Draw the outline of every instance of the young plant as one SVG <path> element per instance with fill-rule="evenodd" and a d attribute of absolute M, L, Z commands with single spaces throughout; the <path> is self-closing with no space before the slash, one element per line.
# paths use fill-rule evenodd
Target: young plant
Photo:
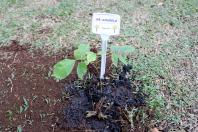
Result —
<path fill-rule="evenodd" d="M 60 61 L 54 65 L 52 76 L 56 78 L 57 80 L 61 80 L 67 77 L 72 71 L 76 62 L 77 62 L 77 74 L 80 79 L 84 79 L 83 78 L 87 71 L 87 67 L 91 62 L 95 61 L 97 57 L 96 53 L 90 51 L 90 46 L 86 44 L 80 44 L 76 50 L 74 52 L 74 59 L 65 59 Z"/>
<path fill-rule="evenodd" d="M 92 62 L 96 60 L 97 56 L 97 54 L 93 52 L 90 51 L 90 46 L 87 44 L 81 44 L 77 47 L 79 48 L 74 51 L 74 59 L 67 59 L 67 58 L 58 62 L 54 65 L 53 70 L 52 76 L 59 80 L 65 79 L 68 75 L 69 76 L 73 69 L 76 62 L 77 62 L 77 72 L 78 78 L 83 79 L 84 76 L 87 72 L 87 66 Z M 111 46 L 111 58 L 113 63 L 116 67 L 118 66 L 118 62 L 120 61 L 124 64 L 126 65 L 128 64 L 127 57 L 130 53 L 134 52 L 135 48 L 131 46 L 127 45 L 125 46 Z"/>
<path fill-rule="evenodd" d="M 129 63 L 127 57 L 127 56 L 135 51 L 135 48 L 134 47 L 129 45 L 119 46 L 114 45 L 112 46 L 111 47 L 111 58 L 113 63 L 117 68 L 119 61 L 126 65 Z"/>

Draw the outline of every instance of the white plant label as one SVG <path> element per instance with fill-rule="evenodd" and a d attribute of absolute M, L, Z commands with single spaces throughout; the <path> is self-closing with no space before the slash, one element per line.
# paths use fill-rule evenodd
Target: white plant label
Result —
<path fill-rule="evenodd" d="M 107 35 L 118 35 L 120 32 L 120 16 L 116 14 L 104 13 L 94 13 L 92 19 L 92 32 L 96 34 Z"/>
<path fill-rule="evenodd" d="M 104 79 L 106 64 L 106 56 L 108 41 L 110 36 L 113 35 L 118 35 L 120 32 L 120 16 L 116 14 L 104 13 L 94 13 L 92 19 L 92 32 L 96 34 L 100 34 L 102 39 L 102 51 L 101 64 L 100 79 Z"/>

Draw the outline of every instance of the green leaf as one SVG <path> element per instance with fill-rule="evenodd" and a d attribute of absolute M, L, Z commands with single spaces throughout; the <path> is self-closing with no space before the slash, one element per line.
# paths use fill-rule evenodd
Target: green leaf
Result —
<path fill-rule="evenodd" d="M 77 74 L 80 79 L 83 79 L 83 76 L 86 74 L 87 70 L 87 65 L 83 62 L 82 62 L 78 64 L 77 69 Z"/>
<path fill-rule="evenodd" d="M 91 62 L 95 61 L 97 57 L 96 53 L 92 52 L 87 52 L 87 59 L 86 63 L 87 65 Z"/>
<path fill-rule="evenodd" d="M 121 55 L 118 56 L 120 61 L 126 65 L 128 64 L 127 57 L 125 56 L 119 56 Z"/>
<path fill-rule="evenodd" d="M 111 58 L 113 63 L 117 68 L 118 64 L 118 55 L 114 53 L 112 53 Z"/>
<path fill-rule="evenodd" d="M 23 99 L 24 103 L 27 107 L 28 105 L 29 107 L 28 102 L 24 96 Z"/>
<path fill-rule="evenodd" d="M 27 99 L 24 97 L 23 98 L 24 103 L 23 106 L 20 106 L 19 111 L 19 113 L 25 112 L 28 108 L 29 106 Z"/>
<path fill-rule="evenodd" d="M 65 78 L 71 73 L 75 63 L 75 60 L 67 59 L 63 59 L 65 60 L 62 60 L 55 64 L 53 70 L 52 76 L 56 78 L 57 80 L 61 80 Z"/>
<path fill-rule="evenodd" d="M 78 49 L 77 49 L 75 50 L 74 51 L 74 58 L 77 60 L 85 60 L 86 58 L 86 52 L 82 50 Z"/>
<path fill-rule="evenodd" d="M 24 105 L 24 113 L 28 108 L 29 106 Z"/>
<path fill-rule="evenodd" d="M 19 113 L 22 113 L 23 111 L 23 107 L 21 106 L 20 105 Z"/>
<path fill-rule="evenodd" d="M 85 60 L 86 58 L 86 53 L 89 52 L 90 52 L 90 46 L 87 44 L 81 44 L 77 47 L 79 48 L 74 51 L 74 56 L 76 60 Z"/>
<path fill-rule="evenodd" d="M 22 128 L 20 124 L 18 127 L 17 125 L 17 132 L 22 132 Z"/>

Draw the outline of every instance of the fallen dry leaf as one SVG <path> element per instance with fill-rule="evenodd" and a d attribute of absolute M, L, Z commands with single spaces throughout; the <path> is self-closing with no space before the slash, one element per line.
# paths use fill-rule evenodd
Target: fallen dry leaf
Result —
<path fill-rule="evenodd" d="M 94 116 L 98 115 L 97 114 L 97 111 L 86 111 L 87 114 L 86 115 L 87 118 Z"/>

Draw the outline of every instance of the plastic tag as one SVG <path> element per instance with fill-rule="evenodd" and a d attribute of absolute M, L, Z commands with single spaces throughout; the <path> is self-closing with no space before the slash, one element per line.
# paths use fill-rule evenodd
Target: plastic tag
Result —
<path fill-rule="evenodd" d="M 92 19 L 92 32 L 96 34 L 113 35 L 118 35 L 120 32 L 120 16 L 116 14 L 104 13 L 94 13 Z"/>

